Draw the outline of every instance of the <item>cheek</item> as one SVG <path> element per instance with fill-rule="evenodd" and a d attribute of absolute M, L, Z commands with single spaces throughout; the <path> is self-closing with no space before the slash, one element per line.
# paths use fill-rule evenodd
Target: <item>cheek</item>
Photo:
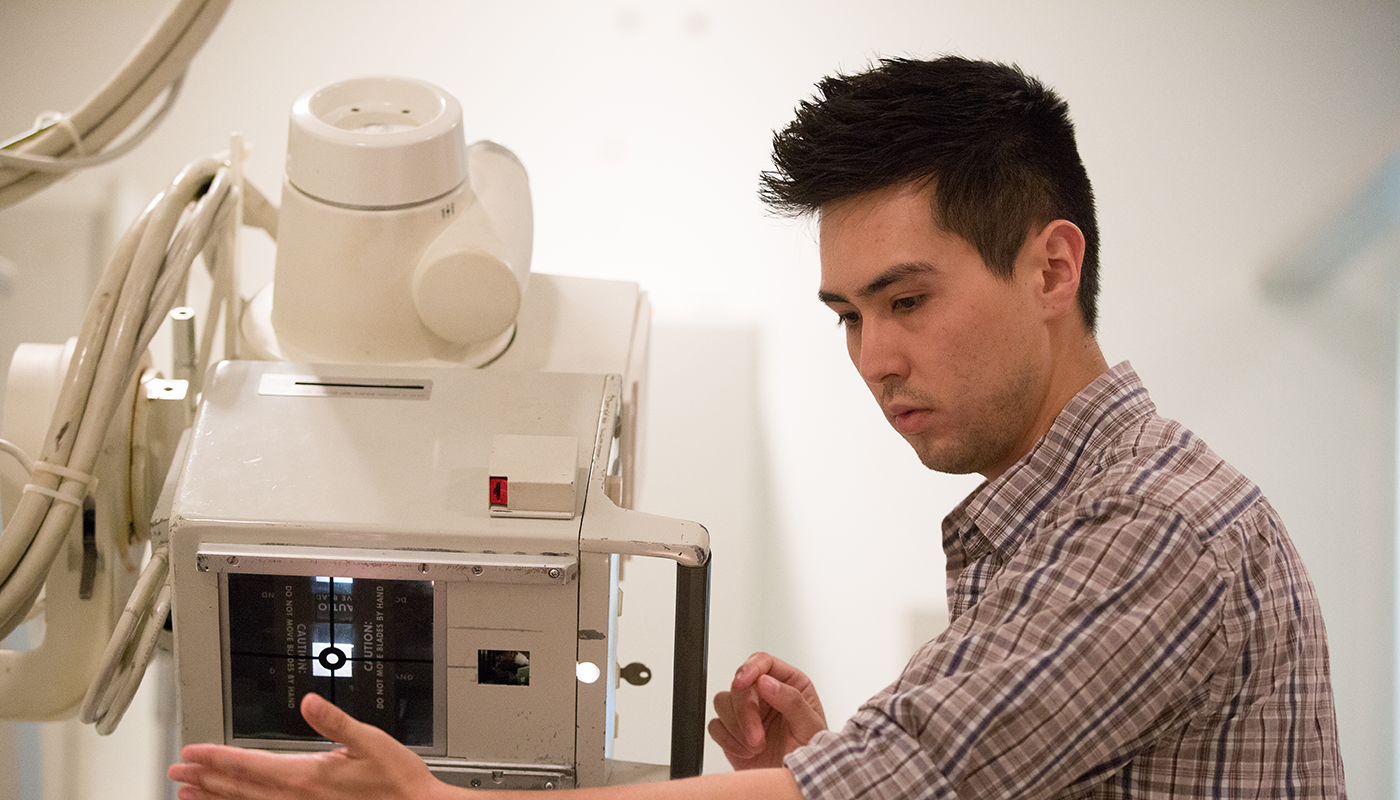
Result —
<path fill-rule="evenodd" d="M 962 326 L 958 326 L 960 333 L 959 337 L 964 346 L 995 351 L 1021 339 L 1027 326 L 1031 320 L 1030 310 L 1019 295 L 1007 290 L 985 298 L 979 298 L 979 302 L 968 306 Z"/>
<path fill-rule="evenodd" d="M 953 318 L 941 320 L 941 324 L 921 330 L 921 346 L 916 357 L 923 380 L 941 388 L 949 400 L 974 397 L 985 383 L 988 364 L 996 361 L 1003 344 L 1000 339 L 1006 332 L 988 310 L 969 306 Z"/>

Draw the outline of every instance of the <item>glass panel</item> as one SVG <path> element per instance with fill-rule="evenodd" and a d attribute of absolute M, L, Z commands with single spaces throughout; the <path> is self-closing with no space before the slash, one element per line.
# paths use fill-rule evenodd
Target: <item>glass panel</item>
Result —
<path fill-rule="evenodd" d="M 321 740 L 300 718 L 299 705 L 302 696 L 313 690 L 358 719 L 381 728 L 408 746 L 431 746 L 433 702 L 433 589 L 431 581 L 358 579 L 330 576 L 283 576 L 230 573 L 228 577 L 231 682 L 233 734 L 234 738 Z"/>

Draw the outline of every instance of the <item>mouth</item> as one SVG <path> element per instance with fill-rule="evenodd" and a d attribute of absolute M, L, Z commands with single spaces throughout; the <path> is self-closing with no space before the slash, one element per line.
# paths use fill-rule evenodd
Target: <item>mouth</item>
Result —
<path fill-rule="evenodd" d="M 896 404 L 892 404 L 885 409 L 887 417 L 896 431 L 903 435 L 912 434 L 925 427 L 932 414 L 932 410 Z"/>

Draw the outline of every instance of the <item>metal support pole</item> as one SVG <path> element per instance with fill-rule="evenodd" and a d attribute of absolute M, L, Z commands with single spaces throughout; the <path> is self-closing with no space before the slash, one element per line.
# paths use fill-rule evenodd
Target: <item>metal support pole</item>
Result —
<path fill-rule="evenodd" d="M 703 763 L 707 691 L 708 632 L 710 567 L 712 558 L 707 558 L 704 564 L 692 568 L 677 563 L 675 618 L 671 753 L 671 779 L 691 777 L 701 774 Z"/>

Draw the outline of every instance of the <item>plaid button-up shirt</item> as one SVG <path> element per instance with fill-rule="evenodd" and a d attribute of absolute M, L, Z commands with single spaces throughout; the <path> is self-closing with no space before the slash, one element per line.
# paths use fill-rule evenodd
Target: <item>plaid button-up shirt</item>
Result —
<path fill-rule="evenodd" d="M 1007 473 L 979 488 L 943 521 L 951 627 L 918 651 L 898 680 L 865 704 L 840 732 L 823 732 L 786 759 L 807 798 L 1340 798 L 1345 796 L 1323 622 L 1313 588 L 1283 525 L 1258 488 L 1179 424 L 1160 417 L 1131 367 L 1124 363 L 1107 372 L 1070 402 L 1038 445 Z"/>

